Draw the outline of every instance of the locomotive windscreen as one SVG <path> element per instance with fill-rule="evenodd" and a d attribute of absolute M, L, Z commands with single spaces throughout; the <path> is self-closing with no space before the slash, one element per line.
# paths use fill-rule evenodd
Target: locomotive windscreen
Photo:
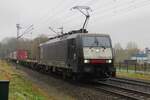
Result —
<path fill-rule="evenodd" d="M 83 46 L 83 49 L 84 59 L 112 59 L 112 54 L 111 39 L 110 40 L 109 36 L 84 36 L 83 38 L 82 36 L 82 40 L 83 44 L 82 42 Z"/>
<path fill-rule="evenodd" d="M 105 36 L 97 36 L 99 37 L 95 36 L 87 36 L 83 37 L 83 46 L 86 47 L 102 47 L 107 48 L 111 46 L 109 37 Z"/>

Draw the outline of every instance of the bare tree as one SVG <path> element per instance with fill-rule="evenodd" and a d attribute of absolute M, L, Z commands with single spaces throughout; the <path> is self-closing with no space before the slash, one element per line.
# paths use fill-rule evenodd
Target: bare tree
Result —
<path fill-rule="evenodd" d="M 122 62 L 127 58 L 125 51 L 122 47 L 120 43 L 116 43 L 114 46 L 115 62 L 117 62 L 115 63 Z"/>
<path fill-rule="evenodd" d="M 17 39 L 15 37 L 7 38 L 6 38 L 1 42 L 0 47 L 0 52 L 1 50 L 0 55 L 0 57 L 5 57 L 11 52 L 16 51 L 16 49 L 27 50 L 28 52 L 28 57 L 31 59 L 37 59 L 39 54 L 38 55 L 39 51 L 38 52 L 39 48 L 38 48 L 40 43 L 42 43 L 48 40 L 48 37 L 44 35 L 41 35 L 36 38 L 32 40 L 20 38 L 17 43 Z"/>
<path fill-rule="evenodd" d="M 30 58 L 33 59 L 38 59 L 39 57 L 39 45 L 42 43 L 47 41 L 48 39 L 48 37 L 44 35 L 41 35 L 37 37 L 32 41 L 31 51 L 30 54 L 31 52 Z"/>
<path fill-rule="evenodd" d="M 137 44 L 134 42 L 128 42 L 126 49 L 127 55 L 128 55 L 128 59 L 129 59 L 134 55 L 138 53 L 139 51 Z"/>

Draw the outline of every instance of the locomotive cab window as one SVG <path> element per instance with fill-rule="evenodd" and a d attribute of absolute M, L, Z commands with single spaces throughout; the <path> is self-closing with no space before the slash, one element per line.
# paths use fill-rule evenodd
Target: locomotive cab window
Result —
<path fill-rule="evenodd" d="M 82 37 L 83 53 L 84 59 L 112 59 L 112 50 L 111 41 L 109 37 L 107 36 L 85 36 L 83 37 Z"/>
<path fill-rule="evenodd" d="M 83 47 L 102 47 L 107 48 L 111 47 L 111 45 L 109 37 L 103 36 L 97 36 L 99 37 L 95 36 L 86 36 L 82 38 L 83 42 Z"/>

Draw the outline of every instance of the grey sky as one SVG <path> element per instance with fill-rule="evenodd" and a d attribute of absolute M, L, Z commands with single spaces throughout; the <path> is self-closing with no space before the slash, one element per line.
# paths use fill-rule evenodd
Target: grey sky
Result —
<path fill-rule="evenodd" d="M 120 42 L 125 48 L 125 46 L 128 41 L 132 41 L 137 42 L 139 47 L 142 48 L 146 47 L 150 47 L 150 0 L 0 0 L 0 40 L 1 40 L 6 37 L 16 36 L 16 23 L 20 23 L 23 28 L 22 31 L 27 27 L 31 25 L 32 24 L 34 24 L 34 30 L 32 35 L 27 35 L 23 37 L 27 38 L 31 38 L 35 37 L 40 34 L 45 34 L 50 36 L 55 35 L 55 34 L 51 32 L 48 28 L 50 26 L 57 30 L 58 31 L 60 30 L 56 29 L 62 26 L 64 27 L 65 32 L 69 31 L 73 29 L 77 29 L 81 28 L 81 26 L 84 20 L 84 16 L 82 15 L 77 11 L 71 11 L 70 8 L 77 5 L 83 5 L 90 6 L 93 10 L 91 13 L 91 17 L 89 22 L 88 27 L 89 32 L 95 33 L 106 33 L 111 35 L 113 42 L 113 43 Z"/>

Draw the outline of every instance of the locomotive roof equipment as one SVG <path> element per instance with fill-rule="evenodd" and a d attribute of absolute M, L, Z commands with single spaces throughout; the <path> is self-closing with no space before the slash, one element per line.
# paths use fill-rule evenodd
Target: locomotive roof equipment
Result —
<path fill-rule="evenodd" d="M 61 38 L 61 37 L 74 34 L 79 33 L 88 33 L 88 32 L 85 28 L 87 25 L 88 21 L 90 17 L 89 11 L 92 11 L 90 7 L 86 6 L 75 6 L 71 9 L 76 9 L 80 11 L 83 15 L 85 15 L 86 18 L 83 25 L 81 29 L 77 30 L 73 30 L 67 33 L 63 33 L 63 28 L 64 27 L 58 28 L 62 30 L 61 32 L 61 36 L 58 32 L 54 31 L 50 26 L 49 28 L 50 30 L 57 34 L 57 36 L 49 38 L 49 40 L 57 38 Z"/>
<path fill-rule="evenodd" d="M 86 6 L 75 6 L 71 9 L 76 9 L 82 13 L 84 15 L 85 15 L 86 18 L 83 25 L 82 29 L 82 33 L 84 33 L 84 30 L 87 25 L 88 21 L 90 17 L 89 11 L 92 11 L 90 7 Z"/>

